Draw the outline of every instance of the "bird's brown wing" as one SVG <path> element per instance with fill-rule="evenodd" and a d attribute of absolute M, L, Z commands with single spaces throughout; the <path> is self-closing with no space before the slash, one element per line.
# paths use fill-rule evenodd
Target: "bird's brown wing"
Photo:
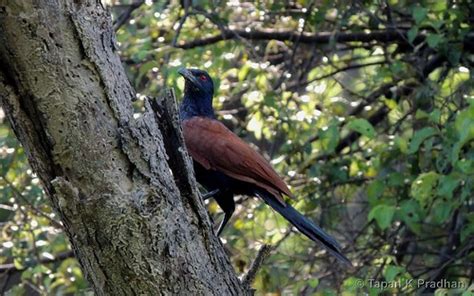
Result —
<path fill-rule="evenodd" d="M 193 159 L 207 169 L 220 171 L 238 180 L 254 184 L 268 191 L 281 203 L 285 205 L 282 194 L 292 197 L 292 195 L 286 184 L 274 170 L 266 159 L 228 129 L 223 124 L 216 120 L 202 117 L 193 117 L 192 119 L 184 120 L 182 124 L 186 146 Z"/>

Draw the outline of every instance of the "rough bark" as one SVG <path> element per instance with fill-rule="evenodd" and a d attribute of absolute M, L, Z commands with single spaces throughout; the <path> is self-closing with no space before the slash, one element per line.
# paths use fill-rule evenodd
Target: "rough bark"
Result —
<path fill-rule="evenodd" d="M 195 189 L 195 181 L 189 174 L 191 167 L 182 143 L 181 134 L 174 129 L 171 111 L 147 104 L 146 112 L 138 119 L 134 120 L 131 101 L 135 96 L 122 67 L 116 51 L 110 17 L 99 1 L 55 0 L 0 0 L 0 100 L 14 131 L 25 149 L 32 167 L 41 179 L 54 207 L 59 214 L 72 246 L 86 276 L 98 295 L 183 295 L 244 295 L 250 292 L 240 284 L 217 238 L 213 235 L 208 217 Z"/>

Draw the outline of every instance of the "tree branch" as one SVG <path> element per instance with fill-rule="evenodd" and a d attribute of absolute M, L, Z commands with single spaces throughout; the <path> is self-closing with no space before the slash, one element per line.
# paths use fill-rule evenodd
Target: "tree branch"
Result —
<path fill-rule="evenodd" d="M 144 0 L 140 0 L 140 1 L 130 4 L 120 16 L 114 21 L 113 26 L 114 31 L 116 31 L 130 19 L 133 12 L 134 11 L 140 7 L 145 2 Z"/>
<path fill-rule="evenodd" d="M 342 32 L 336 33 L 330 32 L 312 33 L 304 32 L 300 33 L 291 31 L 279 31 L 268 29 L 250 31 L 242 30 L 235 30 L 225 29 L 219 34 L 213 36 L 184 43 L 176 44 L 176 48 L 187 49 L 213 44 L 220 41 L 234 39 L 238 36 L 252 40 L 268 40 L 291 41 L 297 41 L 304 44 L 313 44 L 315 43 L 326 44 L 332 41 L 340 43 L 355 42 L 369 42 L 374 41 L 387 43 L 390 42 L 401 42 L 406 43 L 406 35 L 407 31 L 383 30 L 372 31 L 368 33 L 364 32 Z M 427 37 L 423 34 L 419 34 L 413 42 L 416 43 L 423 41 Z"/>
<path fill-rule="evenodd" d="M 245 275 L 242 280 L 242 284 L 244 287 L 248 287 L 250 290 L 250 287 L 254 281 L 257 273 L 264 261 L 270 254 L 272 250 L 272 246 L 267 244 L 264 244 L 259 250 L 256 257 L 252 263 L 250 268 L 249 270 Z"/>

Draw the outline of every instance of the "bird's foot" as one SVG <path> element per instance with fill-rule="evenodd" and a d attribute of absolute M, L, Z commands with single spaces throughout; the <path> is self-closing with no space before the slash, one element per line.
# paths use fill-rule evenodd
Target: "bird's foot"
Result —
<path fill-rule="evenodd" d="M 202 199 L 205 200 L 206 200 L 213 197 L 218 193 L 219 193 L 219 189 L 215 189 L 215 190 L 205 193 L 207 194 L 202 195 Z"/>

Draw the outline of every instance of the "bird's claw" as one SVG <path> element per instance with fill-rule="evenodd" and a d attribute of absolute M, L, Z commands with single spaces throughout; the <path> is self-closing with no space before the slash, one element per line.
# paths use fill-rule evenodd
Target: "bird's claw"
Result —
<path fill-rule="evenodd" d="M 202 195 L 202 199 L 205 200 L 206 200 L 216 195 L 219 191 L 219 189 L 215 189 L 215 190 L 205 193 L 207 194 Z"/>

